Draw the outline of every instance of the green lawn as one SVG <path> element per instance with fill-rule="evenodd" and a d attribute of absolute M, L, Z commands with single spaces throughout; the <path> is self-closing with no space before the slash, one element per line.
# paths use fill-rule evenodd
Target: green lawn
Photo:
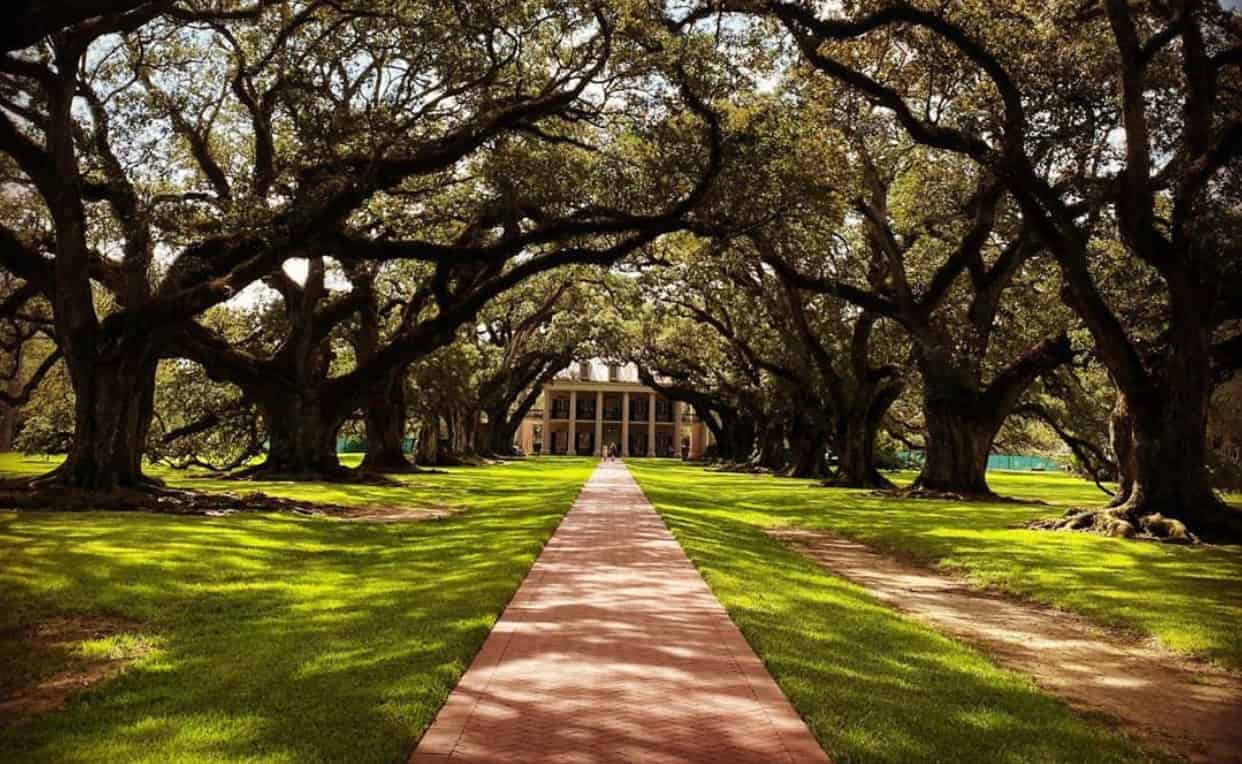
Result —
<path fill-rule="evenodd" d="M 669 461 L 628 459 L 633 474 L 711 586 L 830 754 L 838 761 L 1129 761 L 1141 755 L 1102 726 L 1085 722 L 1022 677 L 998 668 L 975 652 L 901 616 L 763 534 L 762 528 L 788 525 L 829 529 L 883 548 L 960 567 L 977 581 L 999 585 L 1160 636 L 1167 642 L 1237 666 L 1240 657 L 1238 627 L 1242 622 L 1242 549 L 1172 547 L 1075 534 L 1040 533 L 1010 528 L 1015 524 L 1059 509 L 1018 504 L 956 505 L 946 502 L 888 500 L 860 491 L 812 487 L 811 483 L 767 476 L 715 473 Z M 1002 494 L 1042 497 L 1058 504 L 1096 502 L 1097 489 L 1066 476 L 1004 473 L 990 475 L 991 485 Z"/>
<path fill-rule="evenodd" d="M 144 644 L 150 648 L 124 675 L 73 698 L 67 709 L 0 733 L 0 761 L 180 762 L 197 761 L 402 761 L 433 717 L 590 472 L 592 459 L 529 461 L 401 478 L 402 487 L 252 483 L 236 484 L 174 477 L 172 482 L 204 489 L 259 490 L 295 498 L 345 503 L 456 507 L 464 511 L 449 518 L 404 524 L 365 524 L 267 513 L 215 518 L 119 513 L 60 514 L 0 512 L 0 667 L 6 676 L 40 671 L 38 664 L 22 664 L 15 639 L 22 627 L 55 614 L 97 614 L 125 618 L 141 624 L 131 635 L 77 647 L 78 653 L 124 653 Z M 47 469 L 45 461 L 0 456 L 0 470 L 9 474 Z"/>

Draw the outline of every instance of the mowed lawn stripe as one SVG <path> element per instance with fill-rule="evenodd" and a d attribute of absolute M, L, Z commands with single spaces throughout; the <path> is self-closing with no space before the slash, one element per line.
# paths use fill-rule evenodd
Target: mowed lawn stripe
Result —
<path fill-rule="evenodd" d="M 1083 719 L 1023 676 L 999 668 L 981 654 L 892 611 L 858 587 L 832 575 L 762 531 L 796 511 L 809 515 L 832 512 L 828 499 L 835 493 L 776 478 L 706 472 L 697 467 L 630 459 L 632 473 L 739 627 L 830 755 L 838 762 L 1082 762 L 1137 761 L 1160 756 L 1124 739 L 1106 723 Z M 784 496 L 778 516 L 765 507 Z"/>
<path fill-rule="evenodd" d="M 303 499 L 417 506 L 450 505 L 459 511 L 446 518 L 409 523 L 376 524 L 264 514 L 209 518 L 99 512 L 74 514 L 0 512 L 0 632 L 8 642 L 0 659 L 21 660 L 14 642 L 27 626 L 56 614 L 105 614 L 141 624 L 139 637 L 154 646 L 122 675 L 72 698 L 66 708 L 0 734 L 0 761 L 180 762 L 195 761 L 317 761 L 394 762 L 409 754 L 591 472 L 589 458 L 521 462 L 400 477 L 400 487 L 229 483 L 176 479 L 203 489 L 259 490 Z M 10 472 L 30 467 L 7 463 Z"/>

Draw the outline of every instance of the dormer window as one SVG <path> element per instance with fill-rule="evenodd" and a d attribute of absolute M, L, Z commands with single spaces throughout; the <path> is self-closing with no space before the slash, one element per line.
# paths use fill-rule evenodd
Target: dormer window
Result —
<path fill-rule="evenodd" d="M 616 364 L 609 364 L 609 381 L 616 382 L 620 380 L 620 366 Z"/>
<path fill-rule="evenodd" d="M 579 380 L 588 380 L 591 378 L 590 369 L 590 362 L 581 362 L 579 365 Z"/>

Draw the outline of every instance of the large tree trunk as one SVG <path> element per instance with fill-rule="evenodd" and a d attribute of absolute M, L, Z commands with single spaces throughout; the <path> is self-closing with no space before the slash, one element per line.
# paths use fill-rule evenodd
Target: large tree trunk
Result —
<path fill-rule="evenodd" d="M 827 474 L 826 450 L 828 439 L 828 432 L 816 416 L 806 413 L 795 414 L 790 428 L 789 437 L 791 452 L 790 464 L 786 465 L 784 474 L 789 477 L 800 478 L 821 478 Z"/>
<path fill-rule="evenodd" d="M 979 374 L 970 361 L 962 361 L 940 347 L 922 347 L 919 351 L 919 365 L 924 381 L 924 409 L 927 448 L 923 467 L 913 486 L 917 490 L 985 496 L 992 495 L 986 481 L 988 456 L 997 434 L 1022 394 L 1039 374 L 1048 372 L 1067 362 L 1072 356 L 1072 346 L 1064 332 L 1040 342 L 995 375 L 985 389 L 976 384 Z"/>
<path fill-rule="evenodd" d="M 1119 489 L 1109 506 L 1102 510 L 1072 510 L 1064 518 L 1039 525 L 1061 528 L 1090 529 L 1116 536 L 1144 535 L 1183 542 L 1199 536 L 1228 541 L 1242 540 L 1242 511 L 1227 506 L 1212 490 L 1207 464 L 1207 420 L 1211 389 L 1210 335 L 1201 322 L 1200 308 L 1184 283 L 1180 292 L 1177 279 L 1171 280 L 1171 316 L 1166 354 L 1141 374 L 1113 374 L 1120 395 L 1111 417 L 1111 438 L 1119 472 Z M 1104 357 L 1120 356 L 1117 348 L 1101 345 Z"/>
<path fill-rule="evenodd" d="M 484 455 L 505 456 L 511 456 L 515 454 L 514 443 L 514 437 L 520 424 L 521 418 L 512 418 L 507 417 L 509 405 L 502 407 L 495 407 L 486 411 L 488 421 L 487 428 L 481 431 L 483 443 L 480 450 Z"/>
<path fill-rule="evenodd" d="M 755 442 L 754 450 L 750 455 L 748 462 L 752 468 L 777 471 L 785 466 L 781 451 L 784 439 L 784 428 L 777 422 L 770 421 L 762 427 Z"/>
<path fill-rule="evenodd" d="M 367 450 L 361 465 L 362 469 L 375 472 L 404 471 L 410 469 L 412 465 L 406 457 L 404 450 L 406 413 L 404 375 L 399 373 L 394 375 L 383 394 L 375 397 L 364 410 Z"/>
<path fill-rule="evenodd" d="M 147 486 L 154 483 L 142 474 L 142 460 L 152 417 L 156 362 L 146 342 L 122 344 L 105 358 L 93 352 L 67 352 L 65 357 L 75 396 L 75 427 L 73 443 L 66 461 L 46 479 L 90 491 L 109 491 L 117 488 Z"/>
<path fill-rule="evenodd" d="M 991 412 L 980 412 L 981 398 L 950 382 L 939 384 L 927 379 L 924 390 L 924 413 L 926 433 L 926 448 L 923 466 L 912 487 L 917 490 L 975 495 L 991 495 L 986 479 L 987 461 L 999 424 Z"/>
<path fill-rule="evenodd" d="M 438 413 L 433 413 L 422 418 L 417 442 L 416 463 L 422 465 L 439 465 L 441 458 L 441 450 L 439 444 L 441 433 L 441 421 Z"/>
<path fill-rule="evenodd" d="M 336 451 L 336 436 L 342 423 L 324 412 L 318 400 L 308 395 L 287 394 L 283 390 L 256 398 L 269 440 L 268 456 L 260 471 L 265 474 L 302 478 L 326 477 L 343 472 Z"/>
<path fill-rule="evenodd" d="M 875 440 L 881 420 L 899 393 L 901 387 L 895 386 L 895 392 L 880 392 L 881 397 L 869 402 L 869 406 L 854 408 L 839 422 L 837 438 L 838 445 L 839 475 L 831 481 L 834 486 L 861 488 L 892 488 L 892 483 L 878 471 L 875 465 Z"/>
<path fill-rule="evenodd" d="M 19 409 L 16 407 L 11 407 L 0 403 L 0 452 L 8 452 L 13 450 L 13 443 L 15 438 L 17 418 Z"/>
<path fill-rule="evenodd" d="M 1123 392 L 1112 415 L 1112 441 L 1119 468 L 1119 489 L 1111 504 L 1111 516 L 1130 525 L 1107 528 L 1109 532 L 1120 536 L 1145 531 L 1157 536 L 1186 537 L 1186 532 L 1224 539 L 1242 539 L 1242 512 L 1225 505 L 1212 489 L 1207 464 L 1207 423 L 1211 384 L 1206 338 L 1190 338 L 1184 339 L 1169 356 L 1169 365 L 1155 389 L 1127 394 Z"/>
<path fill-rule="evenodd" d="M 0 452 L 8 452 L 12 450 L 20 406 L 10 406 L 0 403 Z M 6 392 L 13 397 L 18 396 L 23 387 L 21 371 L 24 345 L 18 342 L 13 352 L 13 356 L 11 360 L 14 372 L 12 377 L 6 385 Z"/>
<path fill-rule="evenodd" d="M 449 426 L 449 456 L 455 459 L 471 459 L 477 456 L 477 435 L 480 418 L 478 411 L 467 407 L 455 406 L 451 410 L 448 420 Z"/>

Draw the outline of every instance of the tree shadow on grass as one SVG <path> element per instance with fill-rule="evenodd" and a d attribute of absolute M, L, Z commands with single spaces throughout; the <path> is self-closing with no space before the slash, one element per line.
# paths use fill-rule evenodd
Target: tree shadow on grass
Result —
<path fill-rule="evenodd" d="M 0 747 L 0 759 L 28 761 L 187 761 L 209 759 L 396 761 L 403 758 L 436 712 L 590 471 L 586 466 L 531 467 L 499 477 L 476 468 L 467 482 L 456 475 L 410 477 L 422 483 L 386 500 L 450 495 L 469 510 L 453 517 L 413 524 L 369 525 L 269 515 L 200 518 L 104 513 L 73 515 L 9 515 L 0 519 L 0 624 L 36 621 L 50 611 L 110 613 L 143 622 L 158 638 L 159 649 L 136 663 L 127 674 L 76 697 L 67 709 L 6 732 Z"/>
<path fill-rule="evenodd" d="M 699 518 L 737 521 L 758 529 L 789 526 L 828 531 L 920 563 L 945 566 L 979 585 L 997 587 L 1042 603 L 1074 610 L 1101 623 L 1157 638 L 1170 649 L 1205 657 L 1229 668 L 1242 669 L 1242 591 L 1235 583 L 1242 578 L 1242 546 L 1180 547 L 1079 534 L 1032 531 L 1020 527 L 1034 518 L 1059 515 L 1061 507 L 1084 503 L 1095 490 L 1089 483 L 1065 475 L 1002 473 L 990 478 L 997 489 L 1012 495 L 1049 500 L 1053 506 L 922 501 L 910 502 L 870 495 L 867 491 L 840 489 L 799 490 L 791 481 L 749 476 L 710 476 L 700 471 L 651 464 L 640 470 L 642 482 L 654 501 L 657 496 Z M 692 478 L 695 489 L 686 490 Z"/>
<path fill-rule="evenodd" d="M 1064 705 L 1041 692 L 1028 680 L 997 668 L 975 652 L 899 616 L 857 588 L 826 573 L 790 551 L 744 526 L 692 520 L 679 509 L 666 512 L 677 536 L 743 632 L 834 759 L 845 761 L 1134 761 L 1138 751 L 1105 728 L 1083 722 Z"/>

